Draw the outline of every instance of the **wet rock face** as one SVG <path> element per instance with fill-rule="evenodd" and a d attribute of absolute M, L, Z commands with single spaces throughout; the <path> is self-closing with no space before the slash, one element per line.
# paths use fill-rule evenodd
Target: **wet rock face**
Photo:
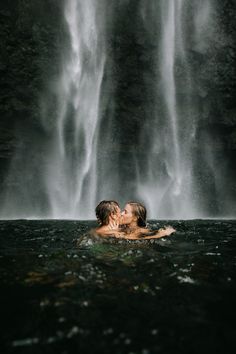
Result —
<path fill-rule="evenodd" d="M 235 38 L 236 28 L 233 18 L 236 8 L 234 1 L 227 1 L 223 3 L 218 2 L 216 8 L 216 22 L 217 26 L 214 32 L 214 39 L 207 53 L 208 63 L 203 68 L 201 65 L 201 57 L 198 58 L 198 53 L 196 53 L 197 86 L 199 89 L 199 98 L 203 107 L 203 113 L 200 128 L 208 131 L 212 137 L 216 137 L 215 142 L 212 143 L 216 151 L 235 151 L 236 148 L 233 137 L 235 132 L 236 121 L 235 112 L 235 97 L 236 75 L 235 66 L 236 44 Z"/>
<path fill-rule="evenodd" d="M 1 120 L 0 125 L 1 132 L 0 141 L 0 182 L 3 189 L 7 170 L 16 150 L 23 145 L 26 152 L 36 139 L 45 141 L 45 151 L 33 151 L 29 158 L 33 160 L 36 154 L 45 154 L 53 125 L 53 107 L 51 116 L 46 118 L 46 124 L 41 124 L 42 100 L 55 100 L 48 86 L 48 78 L 54 85 L 60 69 L 61 47 L 67 45 L 67 32 L 62 20 L 63 0 L 47 0 L 41 1 L 19 0 L 2 4 L 0 8 L 0 86 L 1 90 L 0 103 Z M 107 158 L 107 150 L 111 151 L 111 158 L 121 163 L 121 180 L 126 179 L 131 191 L 135 176 L 132 162 L 136 154 L 145 167 L 146 157 L 143 146 L 148 146 L 148 140 L 143 144 L 137 144 L 137 139 L 145 125 L 152 126 L 155 117 L 152 113 L 154 109 L 162 109 L 159 105 L 157 94 L 158 88 L 153 83 L 157 78 L 155 53 L 158 48 L 156 37 L 158 33 L 158 24 L 155 33 L 149 33 L 141 21 L 139 1 L 110 2 L 112 16 L 108 21 L 109 34 L 107 40 L 108 59 L 103 88 L 104 96 L 112 91 L 112 103 L 102 112 L 103 118 L 102 127 L 106 127 L 106 117 L 110 114 L 114 115 L 113 124 L 114 134 L 108 138 L 105 151 L 101 143 L 99 158 Z M 226 156 L 230 175 L 224 183 L 232 186 L 229 192 L 233 200 L 236 194 L 233 185 L 236 175 L 236 168 L 233 160 L 236 148 L 236 102 L 235 98 L 236 78 L 235 64 L 236 48 L 236 31 L 235 18 L 236 6 L 234 0 L 222 1 L 215 1 L 217 18 L 214 39 L 210 48 L 199 48 L 189 42 L 188 51 L 195 70 L 194 85 L 194 100 L 202 110 L 196 118 L 199 123 L 196 133 L 198 144 L 192 148 L 199 154 L 199 160 L 195 164 L 195 173 L 199 182 L 199 191 L 204 181 L 211 180 L 211 172 L 203 173 L 199 167 L 202 162 L 201 145 L 208 141 L 219 164 L 226 164 Z M 184 68 L 176 64 L 176 77 L 183 75 Z M 181 85 L 180 97 L 187 94 L 185 85 Z M 103 141 L 105 130 L 101 128 L 101 142 Z M 111 79 L 113 87 L 105 85 Z M 212 200 L 212 209 L 216 208 Z M 150 13 L 150 21 L 154 21 Z M 11 183 L 17 183 L 17 179 Z"/>
<path fill-rule="evenodd" d="M 63 25 L 60 20 L 62 16 L 61 9 L 62 1 L 47 0 L 45 1 L 28 1 L 18 0 L 7 4 L 5 1 L 0 8 L 0 34 L 1 38 L 0 43 L 1 56 L 0 63 L 0 75 L 1 79 L 0 83 L 1 93 L 0 102 L 1 118 L 0 163 L 6 165 L 9 161 L 20 143 L 30 144 L 30 133 L 41 135 L 44 133 L 40 123 L 40 97 L 44 91 L 44 87 L 47 81 L 48 75 L 57 76 L 59 55 L 60 27 Z M 26 141 L 19 142 L 17 138 L 17 130 L 25 130 Z"/>

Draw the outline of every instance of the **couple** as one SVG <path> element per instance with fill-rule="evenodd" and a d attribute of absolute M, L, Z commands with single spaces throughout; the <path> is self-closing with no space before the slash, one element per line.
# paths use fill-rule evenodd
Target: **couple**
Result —
<path fill-rule="evenodd" d="M 119 238 L 130 239 L 136 240 L 137 239 L 150 239 L 163 237 L 171 234 L 176 231 L 170 226 L 166 228 L 153 231 L 146 228 L 146 220 L 147 214 L 146 209 L 141 203 L 135 202 L 128 202 L 122 212 L 119 205 L 116 201 L 106 201 L 104 200 L 99 203 L 95 210 L 96 216 L 98 221 L 100 225 L 95 231 L 99 236 L 111 236 Z"/>

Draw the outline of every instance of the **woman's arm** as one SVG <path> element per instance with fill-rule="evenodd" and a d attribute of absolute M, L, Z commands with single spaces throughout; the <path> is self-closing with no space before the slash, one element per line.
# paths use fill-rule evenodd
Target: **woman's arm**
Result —
<path fill-rule="evenodd" d="M 156 230 L 152 231 L 147 229 L 139 229 L 136 231 L 132 233 L 127 234 L 123 233 L 120 232 L 114 235 L 115 237 L 123 239 L 134 240 L 139 240 L 156 239 L 171 235 L 172 233 L 176 231 L 176 230 L 171 227 L 166 227 L 168 228 Z"/>
<path fill-rule="evenodd" d="M 162 228 L 158 230 L 156 230 L 152 232 L 149 235 L 147 234 L 142 237 L 144 239 L 151 239 L 160 238 L 171 235 L 173 233 L 176 231 L 173 227 L 168 227 L 164 229 Z"/>

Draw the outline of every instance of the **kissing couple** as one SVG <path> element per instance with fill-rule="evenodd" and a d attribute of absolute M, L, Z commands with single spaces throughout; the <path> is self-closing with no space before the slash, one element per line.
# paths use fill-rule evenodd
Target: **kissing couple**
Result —
<path fill-rule="evenodd" d="M 102 200 L 97 206 L 95 210 L 96 215 L 99 226 L 95 230 L 95 234 L 96 234 L 102 237 L 108 237 L 110 236 L 118 238 L 137 240 L 138 239 L 153 239 L 171 235 L 176 230 L 170 226 L 157 230 L 151 230 L 147 228 L 147 213 L 146 209 L 144 205 L 138 202 L 127 202 L 122 213 L 119 205 L 116 201 L 110 200 L 112 201 Z"/>

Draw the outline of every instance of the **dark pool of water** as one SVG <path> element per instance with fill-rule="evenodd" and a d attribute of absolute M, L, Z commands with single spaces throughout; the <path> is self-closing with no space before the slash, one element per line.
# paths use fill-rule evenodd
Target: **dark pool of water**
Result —
<path fill-rule="evenodd" d="M 77 241 L 86 231 L 95 226 L 95 222 L 67 221 L 20 221 L 0 221 L 0 289 L 1 353 L 55 353 L 59 354 L 74 353 L 142 354 L 163 353 L 234 353 L 236 333 L 235 318 L 236 286 L 235 279 L 236 257 L 236 221 L 205 220 L 161 222 L 150 221 L 151 227 L 157 228 L 165 224 L 172 224 L 178 230 L 176 234 L 166 239 L 142 242 L 96 242 L 89 245 L 83 244 L 77 247 Z"/>

